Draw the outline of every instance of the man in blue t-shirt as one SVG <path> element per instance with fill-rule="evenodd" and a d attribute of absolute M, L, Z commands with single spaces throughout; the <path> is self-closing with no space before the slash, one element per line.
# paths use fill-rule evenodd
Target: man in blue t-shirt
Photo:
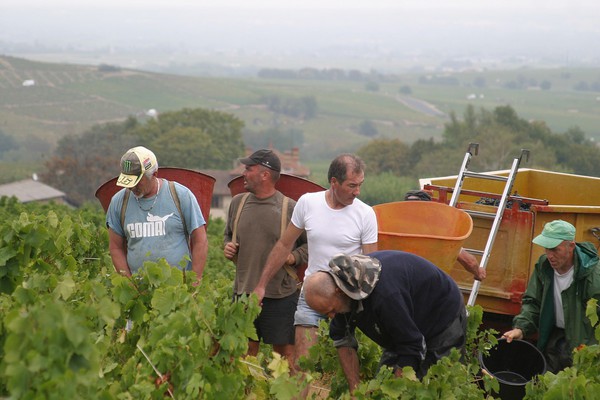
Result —
<path fill-rule="evenodd" d="M 175 182 L 171 189 L 168 181 L 157 177 L 158 163 L 154 153 L 145 147 L 139 146 L 128 150 L 121 158 L 121 173 L 117 181 L 117 185 L 124 188 L 114 195 L 107 211 L 106 222 L 109 229 L 109 250 L 114 265 L 117 271 L 127 276 L 139 271 L 145 261 L 156 261 L 163 258 L 172 266 L 194 271 L 198 280 L 201 278 L 207 256 L 208 244 L 204 219 L 197 201 L 192 192 L 184 186 Z M 124 206 L 125 214 L 121 215 Z"/>
<path fill-rule="evenodd" d="M 430 367 L 454 348 L 463 350 L 466 337 L 466 314 L 462 295 L 456 283 L 443 271 L 425 259 L 413 254 L 399 251 L 385 250 L 363 255 L 339 255 L 331 259 L 328 270 L 315 273 L 305 280 L 303 288 L 308 305 L 317 311 L 331 318 L 330 332 L 351 391 L 359 385 L 359 362 L 357 352 L 358 344 L 354 336 L 356 326 L 367 336 L 383 348 L 380 364 L 393 368 L 397 376 L 401 374 L 401 369 L 406 366 L 413 367 L 418 377 L 422 378 Z"/>

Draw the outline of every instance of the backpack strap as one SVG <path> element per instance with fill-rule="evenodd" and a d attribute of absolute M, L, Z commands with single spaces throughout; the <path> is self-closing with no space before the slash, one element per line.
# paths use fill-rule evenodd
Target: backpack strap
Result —
<path fill-rule="evenodd" d="M 235 218 L 233 222 L 232 233 L 232 241 L 237 244 L 237 228 L 240 216 L 244 205 L 247 200 L 250 194 L 250 192 L 246 192 L 242 197 L 237 209 Z"/>
<path fill-rule="evenodd" d="M 187 230 L 187 226 L 184 215 L 181 208 L 180 200 L 176 191 L 174 182 L 172 181 L 168 181 L 168 184 L 170 192 L 179 213 L 182 221 L 184 232 L 186 238 L 186 242 L 188 246 L 188 249 L 190 249 L 190 240 L 189 235 Z"/>
<path fill-rule="evenodd" d="M 123 201 L 120 216 L 120 221 L 123 232 L 125 232 L 124 222 L 125 220 L 125 215 L 128 203 L 129 198 L 131 191 L 126 189 L 123 197 Z"/>

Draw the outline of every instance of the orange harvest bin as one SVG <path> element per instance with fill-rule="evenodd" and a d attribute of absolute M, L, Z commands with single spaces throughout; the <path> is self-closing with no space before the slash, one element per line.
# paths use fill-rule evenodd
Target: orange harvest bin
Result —
<path fill-rule="evenodd" d="M 281 173 L 280 178 L 276 184 L 276 189 L 278 190 L 286 196 L 296 201 L 298 200 L 300 196 L 306 193 L 323 191 L 325 188 L 309 180 L 293 175 Z M 242 175 L 240 175 L 228 182 L 228 187 L 232 196 L 232 197 L 238 194 L 246 191 L 244 187 L 244 179 Z"/>
<path fill-rule="evenodd" d="M 215 182 L 215 178 L 209 175 L 196 171 L 182 168 L 168 167 L 159 167 L 158 172 L 158 177 L 177 182 L 189 188 L 195 196 L 200 206 L 204 219 L 208 224 L 212 197 Z M 112 197 L 122 188 L 116 185 L 117 177 L 115 177 L 106 182 L 97 189 L 95 195 L 100 202 L 105 212 L 107 211 Z"/>
<path fill-rule="evenodd" d="M 378 250 L 400 250 L 416 254 L 427 259 L 447 273 L 451 270 L 465 241 L 471 233 L 473 225 L 470 215 L 459 209 L 441 203 L 412 201 L 402 201 L 375 205 L 373 208 L 376 214 L 378 223 Z"/>

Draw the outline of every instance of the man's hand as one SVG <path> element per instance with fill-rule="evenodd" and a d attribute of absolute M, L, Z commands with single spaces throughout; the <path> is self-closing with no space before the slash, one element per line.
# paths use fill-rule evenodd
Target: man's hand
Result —
<path fill-rule="evenodd" d="M 264 297 L 265 293 L 265 289 L 266 288 L 257 286 L 254 290 L 253 293 L 255 293 L 257 295 L 259 304 L 262 305 L 262 301 Z"/>
<path fill-rule="evenodd" d="M 286 265 L 290 265 L 291 266 L 295 265 L 296 261 L 295 257 L 291 252 L 287 257 L 286 261 Z"/>
<path fill-rule="evenodd" d="M 224 247 L 223 251 L 224 255 L 227 259 L 232 260 L 236 254 L 237 254 L 239 245 L 233 242 L 228 242 Z"/>
<path fill-rule="evenodd" d="M 523 338 L 523 333 L 521 329 L 517 328 L 516 328 L 506 332 L 501 336 L 506 339 L 507 343 L 509 343 L 513 341 L 514 340 L 519 340 Z"/>
<path fill-rule="evenodd" d="M 478 267 L 474 276 L 476 280 L 482 281 L 486 278 L 487 274 L 486 269 L 481 267 Z"/>

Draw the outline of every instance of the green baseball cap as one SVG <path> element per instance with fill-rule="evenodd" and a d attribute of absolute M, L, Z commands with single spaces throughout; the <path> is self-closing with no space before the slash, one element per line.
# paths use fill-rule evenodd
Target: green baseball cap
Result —
<path fill-rule="evenodd" d="M 545 248 L 550 249 L 554 248 L 564 241 L 573 241 L 575 237 L 575 227 L 571 224 L 562 220 L 556 220 L 546 223 L 541 234 L 535 237 L 532 242 Z"/>

